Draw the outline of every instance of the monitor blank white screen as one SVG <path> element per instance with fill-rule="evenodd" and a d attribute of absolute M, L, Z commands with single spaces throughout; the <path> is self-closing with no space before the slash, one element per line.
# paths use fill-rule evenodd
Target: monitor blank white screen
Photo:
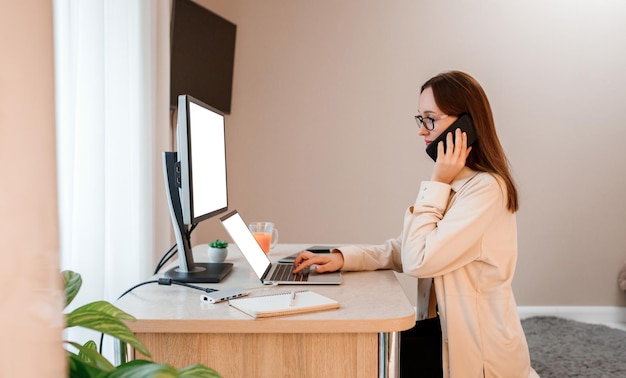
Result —
<path fill-rule="evenodd" d="M 226 162 L 224 117 L 194 103 L 189 102 L 191 163 L 192 193 L 193 214 L 195 218 L 227 207 Z"/>

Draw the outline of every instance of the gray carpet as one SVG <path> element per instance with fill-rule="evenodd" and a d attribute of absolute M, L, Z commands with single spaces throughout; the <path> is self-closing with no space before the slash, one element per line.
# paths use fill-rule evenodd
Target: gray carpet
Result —
<path fill-rule="evenodd" d="M 588 377 L 599 378 L 626 377 L 626 332 L 605 326 L 578 322 L 556 317 L 532 317 L 521 321 L 528 341 L 532 366 L 542 378 L 557 377 Z"/>

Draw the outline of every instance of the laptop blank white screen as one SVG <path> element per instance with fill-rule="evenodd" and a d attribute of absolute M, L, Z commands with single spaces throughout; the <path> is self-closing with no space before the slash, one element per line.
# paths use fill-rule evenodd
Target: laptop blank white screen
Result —
<path fill-rule="evenodd" d="M 263 251 L 239 214 L 236 211 L 234 214 L 225 216 L 221 219 L 222 223 L 247 260 L 260 280 L 270 264 L 270 260 Z"/>

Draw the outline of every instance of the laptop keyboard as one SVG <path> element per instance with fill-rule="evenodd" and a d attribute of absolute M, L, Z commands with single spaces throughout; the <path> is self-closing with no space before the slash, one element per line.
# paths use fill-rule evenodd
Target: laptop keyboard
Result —
<path fill-rule="evenodd" d="M 275 270 L 269 280 L 272 281 L 288 281 L 299 282 L 308 280 L 308 268 L 296 274 L 292 274 L 293 268 L 293 264 L 276 264 Z"/>

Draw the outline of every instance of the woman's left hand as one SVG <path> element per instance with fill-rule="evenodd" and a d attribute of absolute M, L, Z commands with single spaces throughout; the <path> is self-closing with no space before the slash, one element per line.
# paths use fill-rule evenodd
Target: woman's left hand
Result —
<path fill-rule="evenodd" d="M 444 154 L 444 141 L 439 142 L 437 149 L 438 149 L 437 158 L 430 181 L 436 181 L 448 184 L 454 179 L 465 166 L 466 159 L 471 151 L 472 147 L 467 147 L 467 137 L 466 133 L 457 128 L 454 135 L 450 132 L 446 137 L 446 150 Z"/>

